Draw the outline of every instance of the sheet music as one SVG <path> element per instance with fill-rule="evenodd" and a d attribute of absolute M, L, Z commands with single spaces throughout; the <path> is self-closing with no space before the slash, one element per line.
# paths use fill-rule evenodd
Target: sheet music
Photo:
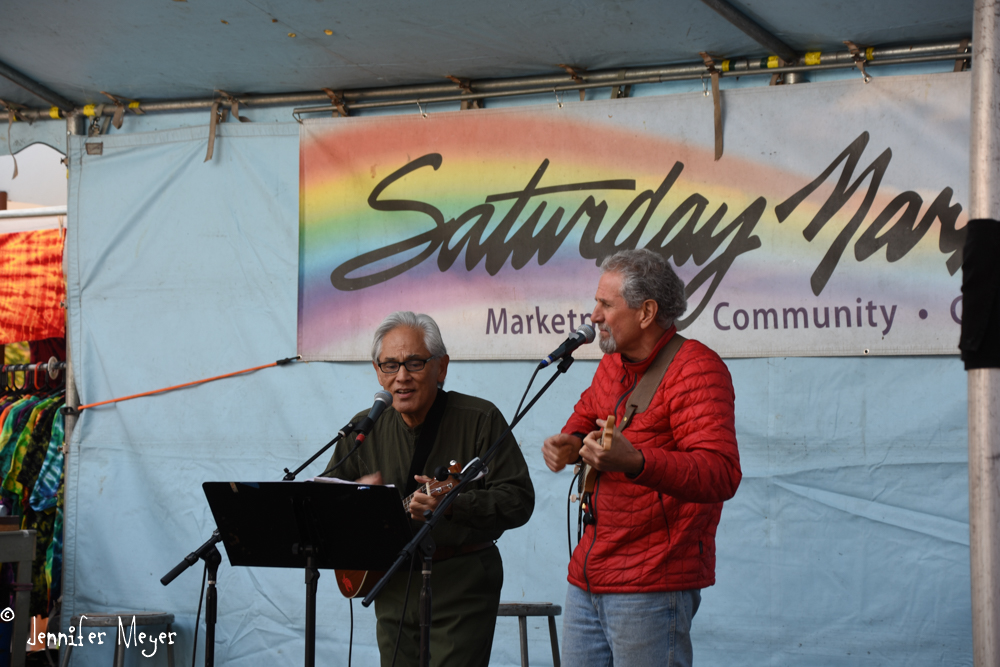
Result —
<path fill-rule="evenodd" d="M 361 483 L 334 477 L 316 477 L 304 480 L 308 482 L 315 482 L 346 485 L 363 486 L 385 486 L 389 488 L 395 488 L 395 484 L 379 485 L 375 485 L 367 483 Z"/>

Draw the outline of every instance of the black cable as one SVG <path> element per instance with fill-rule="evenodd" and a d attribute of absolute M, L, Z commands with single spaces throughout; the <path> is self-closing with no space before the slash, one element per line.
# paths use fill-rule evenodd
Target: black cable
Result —
<path fill-rule="evenodd" d="M 354 617 L 353 616 L 353 598 L 349 598 L 350 620 L 349 642 L 349 646 L 348 667 L 351 667 L 352 656 L 353 640 Z"/>
<path fill-rule="evenodd" d="M 396 659 L 398 652 L 400 642 L 403 628 L 406 611 L 408 604 L 408 600 L 412 578 L 414 563 L 417 558 L 415 554 L 411 559 L 410 568 L 404 597 L 404 601 L 402 609 L 396 643 L 393 653 L 393 658 L 391 663 L 391 667 L 395 667 Z"/>
<path fill-rule="evenodd" d="M 591 504 L 590 507 L 591 515 L 594 519 L 594 522 L 591 526 L 594 534 L 590 545 L 584 558 L 583 569 L 583 575 L 587 585 L 587 591 L 589 595 L 591 592 L 589 579 L 587 575 L 587 568 L 590 554 L 596 543 L 596 503 L 595 498 L 599 488 L 600 482 L 600 476 L 595 480 L 595 487 L 590 499 Z"/>
<path fill-rule="evenodd" d="M 540 369 L 536 367 L 523 394 L 516 410 L 514 414 L 515 416 L 519 414 L 522 406 L 530 388 L 537 374 Z"/>
<path fill-rule="evenodd" d="M 51 654 L 51 650 L 47 649 L 44 651 L 48 664 L 52 667 L 57 667 L 56 663 L 53 659 Z M 58 656 L 58 650 L 57 652 L 57 658 Z"/>
<path fill-rule="evenodd" d="M 633 380 L 632 385 L 626 392 L 622 394 L 615 406 L 614 415 L 617 419 L 617 413 L 619 408 L 622 403 L 635 389 L 637 385 L 638 381 L 638 376 L 636 375 Z"/>
<path fill-rule="evenodd" d="M 318 477 L 323 477 L 327 476 L 333 472 L 339 467 L 363 444 L 364 440 L 356 441 L 354 445 L 348 453 L 338 462 L 318 475 Z"/>
<path fill-rule="evenodd" d="M 572 558 L 572 554 L 571 523 L 571 498 L 573 494 L 573 490 L 579 476 L 579 472 L 574 472 L 567 498 L 566 524 L 567 526 L 567 538 L 570 561 Z"/>
<path fill-rule="evenodd" d="M 192 665 L 196 665 L 196 654 L 200 619 L 200 615 L 202 608 L 202 603 L 204 596 L 207 577 L 208 564 L 206 560 L 203 578 L 196 617 L 193 644 Z"/>

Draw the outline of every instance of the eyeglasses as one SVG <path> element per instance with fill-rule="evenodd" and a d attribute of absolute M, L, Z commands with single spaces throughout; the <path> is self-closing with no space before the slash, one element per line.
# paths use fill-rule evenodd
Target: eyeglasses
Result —
<path fill-rule="evenodd" d="M 403 362 L 392 361 L 380 362 L 376 364 L 382 373 L 387 375 L 396 374 L 399 370 L 401 366 L 406 368 L 408 372 L 418 372 L 423 370 L 427 362 L 434 359 L 439 358 L 439 354 L 423 359 L 408 359 Z"/>

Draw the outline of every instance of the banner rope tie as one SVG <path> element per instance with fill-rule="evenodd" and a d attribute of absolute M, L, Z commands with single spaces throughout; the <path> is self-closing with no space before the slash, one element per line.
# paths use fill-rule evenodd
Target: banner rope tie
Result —
<path fill-rule="evenodd" d="M 67 406 L 61 409 L 64 414 L 76 415 L 87 409 L 137 398 L 144 397 L 176 390 L 252 372 L 271 367 L 287 365 L 293 362 L 301 360 L 301 355 L 282 359 L 266 364 L 216 376 L 159 389 L 108 400 L 93 403 L 73 408 Z"/>
<path fill-rule="evenodd" d="M 13 161 L 13 171 L 12 180 L 17 178 L 18 174 L 18 168 L 17 161 L 11 146 L 11 133 L 13 122 L 20 120 L 18 117 L 18 111 L 24 108 L 23 106 L 12 102 L 6 102 L 0 98 L 0 105 L 7 109 L 8 115 L 8 126 L 7 139 L 8 151 Z"/>
<path fill-rule="evenodd" d="M 222 90 L 215 90 L 223 96 L 223 102 L 229 104 L 230 108 L 230 112 L 232 116 L 242 123 L 251 122 L 251 119 L 239 115 L 239 109 L 240 99 Z"/>
<path fill-rule="evenodd" d="M 714 58 L 706 52 L 700 52 L 699 54 L 702 58 L 705 65 L 707 73 L 710 74 L 713 103 L 714 117 L 714 133 L 715 137 L 714 146 L 714 161 L 718 161 L 721 157 L 723 153 L 723 134 L 722 119 L 721 98 L 719 86 L 720 71 L 715 66 Z"/>
<path fill-rule="evenodd" d="M 219 113 L 220 101 L 216 98 L 211 106 L 210 114 L 209 134 L 207 152 L 204 162 L 208 162 L 212 159 L 214 151 L 214 147 L 216 136 L 216 129 L 219 119 Z"/>
<path fill-rule="evenodd" d="M 850 41 L 846 40 L 843 42 L 848 48 L 850 54 L 856 66 L 860 71 L 862 75 L 864 83 L 869 83 L 872 77 L 866 72 L 865 64 L 873 54 L 873 49 L 870 47 L 863 52 L 857 45 Z"/>
<path fill-rule="evenodd" d="M 141 109 L 138 101 L 127 98 L 120 97 L 104 91 L 99 91 L 114 102 L 115 108 L 112 120 L 112 125 L 117 129 L 121 129 L 123 122 L 123 118 L 127 110 L 131 110 L 138 115 L 145 115 Z"/>
<path fill-rule="evenodd" d="M 343 91 L 335 91 L 329 88 L 322 88 L 322 91 L 325 92 L 330 99 L 336 110 L 330 115 L 335 118 L 338 113 L 340 117 L 347 117 L 349 113 L 344 100 Z"/>

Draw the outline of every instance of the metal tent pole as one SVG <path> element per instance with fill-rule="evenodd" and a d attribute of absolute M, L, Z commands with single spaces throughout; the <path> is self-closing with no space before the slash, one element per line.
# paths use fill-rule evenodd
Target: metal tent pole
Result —
<path fill-rule="evenodd" d="M 574 77 L 564 73 L 500 79 L 475 80 L 470 82 L 471 94 L 455 83 L 436 83 L 341 91 L 347 110 L 356 110 L 482 99 L 544 94 L 585 89 L 699 79 L 707 75 L 705 64 L 701 60 L 678 64 L 580 72 Z M 806 54 L 796 59 L 796 64 L 780 67 L 769 64 L 769 59 L 739 57 L 723 60 L 723 77 L 783 73 L 795 80 L 795 74 L 857 67 L 853 55 L 846 51 Z M 954 60 L 965 60 L 969 57 L 961 40 L 940 43 L 885 47 L 871 47 L 865 50 L 867 66 L 910 64 Z M 255 107 L 326 103 L 322 106 L 297 109 L 295 113 L 316 113 L 336 111 L 325 92 L 306 92 L 270 94 L 236 94 L 240 104 Z M 215 104 L 229 100 L 225 94 L 219 93 L 197 99 L 143 100 L 139 108 L 144 112 L 167 112 L 207 110 Z M 49 108 L 18 110 L 17 117 L 22 120 L 34 121 L 66 117 L 66 112 Z M 90 117 L 98 113 L 108 116 L 115 114 L 115 104 L 107 103 L 95 106 L 91 103 L 71 112 Z M 9 112 L 0 112 L 0 122 L 7 123 Z"/>
<path fill-rule="evenodd" d="M 65 405 L 70 408 L 79 408 L 79 397 L 76 389 L 74 361 L 72 351 L 72 342 L 70 320 L 71 301 L 69 300 L 67 255 L 66 246 L 64 242 L 63 259 L 63 272 L 67 282 L 66 303 L 66 329 L 65 333 L 66 347 L 66 356 L 65 379 L 66 384 Z M 71 453 L 70 446 L 78 417 L 74 413 L 64 414 L 64 471 L 68 470 Z M 70 153 L 69 146 L 72 136 L 83 134 L 84 123 L 82 117 L 72 113 L 66 118 L 67 136 L 67 159 Z M 66 608 L 67 568 L 63 567 L 62 572 L 62 582 L 61 589 L 64 593 L 60 614 L 60 627 L 65 629 L 75 610 Z M 64 473 L 63 490 L 63 498 L 69 498 L 68 488 L 71 483 L 71 477 Z M 71 224 L 75 224 L 75 220 L 69 220 L 67 204 L 67 215 L 66 234 L 70 233 Z"/>
<path fill-rule="evenodd" d="M 66 407 L 75 408 L 79 406 L 79 397 L 76 390 L 75 375 L 75 366 L 71 350 L 70 301 L 67 288 L 66 315 L 66 381 Z M 67 130 L 67 144 L 66 155 L 68 159 L 70 152 L 69 145 L 73 136 L 84 134 L 84 125 L 82 116 L 71 114 L 66 118 Z M 64 434 L 65 450 L 68 456 L 71 439 L 77 418 L 74 414 L 66 414 L 64 422 Z M 68 268 L 66 260 L 67 253 L 64 245 L 63 260 L 63 271 L 68 283 Z M 70 225 L 77 221 L 68 219 L 68 204 L 64 212 L 67 216 L 67 236 L 70 232 Z"/>
<path fill-rule="evenodd" d="M 28 91 L 48 103 L 66 112 L 71 111 L 75 106 L 73 102 L 46 87 L 30 78 L 19 71 L 0 61 L 0 75 Z"/>
<path fill-rule="evenodd" d="M 718 13 L 727 21 L 766 48 L 787 62 L 792 63 L 797 60 L 797 55 L 794 50 L 773 34 L 765 29 L 748 16 L 731 4 L 726 0 L 702 0 L 703 3 Z"/>
<path fill-rule="evenodd" d="M 979 667 L 1000 667 L 1000 527 L 1000 385 L 1000 368 L 975 368 L 968 371 L 969 473 L 969 511 L 972 621 L 974 666 Z M 973 57 L 976 64 L 972 71 L 970 162 L 970 219 L 1000 219 L 1000 112 L 1000 12 L 1000 5 L 991 0 L 975 0 L 973 32 Z"/>

